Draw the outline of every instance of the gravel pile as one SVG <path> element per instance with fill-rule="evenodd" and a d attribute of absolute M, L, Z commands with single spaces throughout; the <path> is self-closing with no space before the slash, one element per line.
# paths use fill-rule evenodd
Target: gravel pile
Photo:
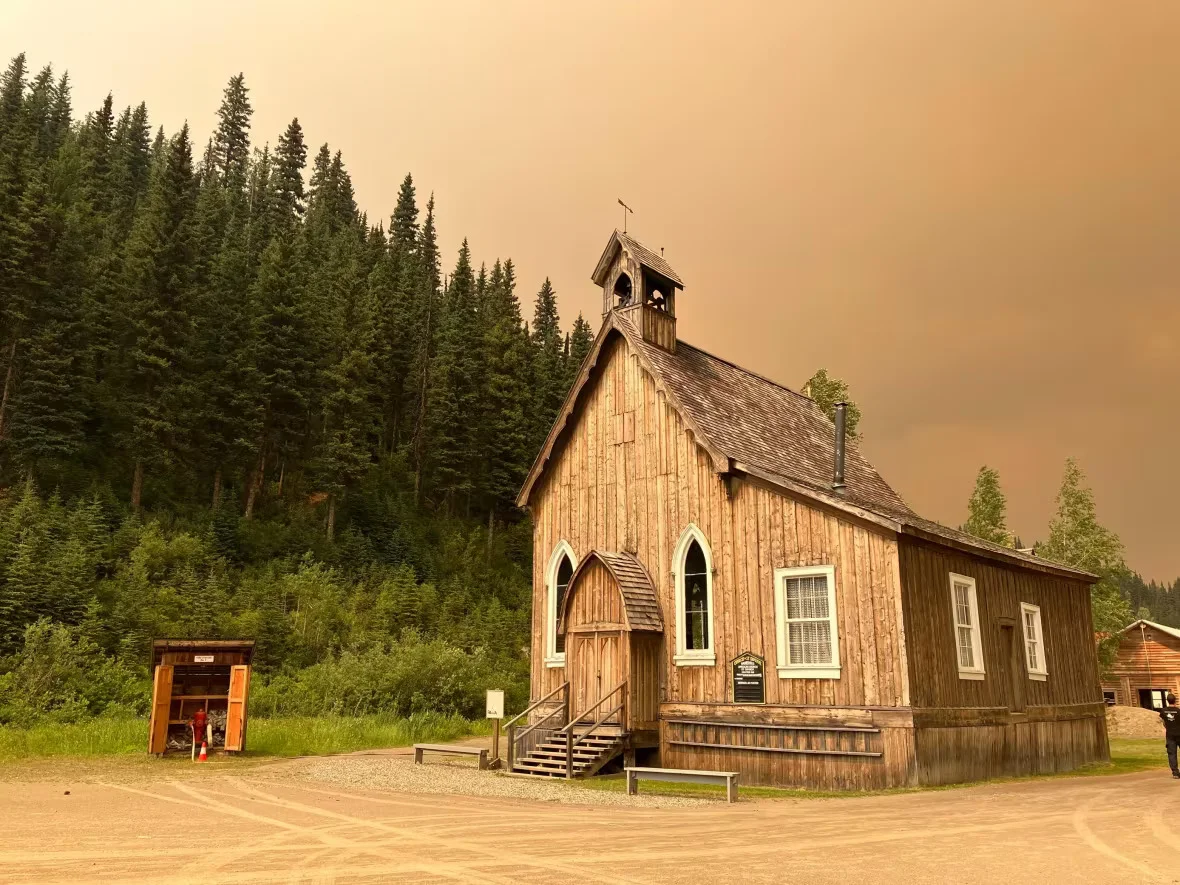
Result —
<path fill-rule="evenodd" d="M 421 765 L 414 764 L 411 758 L 396 756 L 339 756 L 301 760 L 285 771 L 283 775 L 349 788 L 390 791 L 421 794 L 450 794 L 584 805 L 601 805 L 643 807 L 684 807 L 706 804 L 711 801 L 693 798 L 646 795 L 628 796 L 621 792 L 590 789 L 558 780 L 546 780 L 512 776 L 493 771 L 479 771 L 473 761 L 444 761 L 445 757 L 437 756 Z"/>
<path fill-rule="evenodd" d="M 1108 707 L 1106 712 L 1108 733 L 1110 737 L 1133 738 L 1158 738 L 1162 741 L 1165 735 L 1163 724 L 1157 712 L 1138 707 L 1116 705 Z"/>

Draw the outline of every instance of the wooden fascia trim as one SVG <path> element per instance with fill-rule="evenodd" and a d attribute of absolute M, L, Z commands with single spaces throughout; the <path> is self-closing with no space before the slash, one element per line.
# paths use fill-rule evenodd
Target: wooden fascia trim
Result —
<path fill-rule="evenodd" d="M 967 554 L 989 559 L 1013 566 L 1040 572 L 1080 583 L 1092 584 L 1097 582 L 1098 577 L 1085 572 L 1054 564 L 1048 561 L 1039 561 L 1035 562 L 982 547 L 978 547 L 961 541 L 926 531 L 914 525 L 902 523 L 902 533 L 939 546 L 948 547 Z"/>
<path fill-rule="evenodd" d="M 532 489 L 542 473 L 555 448 L 557 440 L 572 414 L 578 398 L 596 365 L 611 330 L 616 329 L 612 319 L 608 319 L 601 329 L 595 342 L 585 359 L 574 384 L 571 388 L 541 450 L 535 460 L 516 499 L 517 506 L 523 509 L 527 508 Z"/>
<path fill-rule="evenodd" d="M 616 249 L 621 249 L 622 245 L 619 239 L 617 229 L 612 234 L 603 253 L 598 262 L 590 280 L 600 287 L 605 281 L 605 275 L 614 259 Z"/>
<path fill-rule="evenodd" d="M 801 483 L 738 462 L 733 465 L 735 470 L 760 482 L 774 491 L 787 494 L 791 497 L 802 499 L 807 503 L 869 526 L 877 530 L 884 529 L 895 535 L 901 532 L 902 524 L 895 520 L 884 517 L 841 499 L 833 495 L 826 495 Z"/>

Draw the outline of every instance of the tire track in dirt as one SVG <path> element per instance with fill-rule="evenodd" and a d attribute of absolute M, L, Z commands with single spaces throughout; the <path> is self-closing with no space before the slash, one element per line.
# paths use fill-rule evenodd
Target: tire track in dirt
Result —
<path fill-rule="evenodd" d="M 1091 849 L 1123 865 L 1135 870 L 1147 879 L 1155 881 L 1168 881 L 1166 877 L 1147 865 L 1127 856 L 1117 850 L 1097 836 L 1088 824 L 1089 811 L 1096 804 L 1096 800 L 1091 800 L 1077 807 L 1072 817 L 1073 827 L 1075 831 Z"/>

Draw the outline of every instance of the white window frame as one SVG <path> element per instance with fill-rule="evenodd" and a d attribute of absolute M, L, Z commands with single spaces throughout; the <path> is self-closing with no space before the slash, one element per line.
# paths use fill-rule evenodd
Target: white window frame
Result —
<path fill-rule="evenodd" d="M 972 577 L 954 573 L 949 573 L 949 590 L 952 620 L 953 652 L 960 679 L 981 681 L 985 679 L 986 675 L 982 644 L 982 627 L 979 616 L 976 580 Z M 955 590 L 956 584 L 965 584 L 968 588 L 968 601 L 972 622 L 970 626 L 972 633 L 972 648 L 975 665 L 971 667 L 961 666 L 959 654 L 959 627 L 956 595 Z"/>
<path fill-rule="evenodd" d="M 1048 677 L 1047 663 L 1044 634 L 1040 607 L 1036 605 L 1022 602 L 1020 606 L 1021 610 L 1021 634 L 1025 655 L 1026 669 L 1030 680 L 1041 681 L 1046 681 Z M 1028 649 L 1029 640 L 1027 636 L 1025 617 L 1030 614 L 1034 616 L 1038 657 L 1038 665 L 1035 669 L 1029 660 Z"/>
<path fill-rule="evenodd" d="M 818 679 L 839 679 L 841 675 L 840 651 L 836 596 L 835 567 L 831 565 L 777 568 L 774 572 L 774 600 L 776 623 L 777 653 L 777 671 L 779 678 Z M 785 581 L 791 578 L 813 577 L 820 575 L 825 576 L 828 595 L 828 615 L 832 652 L 832 662 L 826 665 L 792 664 L 789 657 L 787 609 L 785 597 Z"/>
<path fill-rule="evenodd" d="M 544 664 L 547 668 L 564 668 L 566 660 L 565 652 L 556 651 L 557 625 L 557 581 L 558 571 L 563 558 L 569 556 L 573 571 L 577 570 L 578 560 L 571 546 L 564 540 L 560 540 L 555 547 L 548 564 L 545 575 L 546 597 L 546 607 L 545 646 Z"/>
<path fill-rule="evenodd" d="M 673 552 L 672 565 L 672 575 L 674 580 L 676 611 L 676 652 L 672 662 L 677 666 L 716 666 L 716 646 L 714 588 L 714 570 L 711 549 L 704 535 L 695 524 L 690 523 L 684 530 Z M 690 544 L 694 541 L 699 545 L 704 556 L 706 568 L 706 581 L 708 648 L 700 650 L 686 648 L 687 625 L 685 591 L 685 560 Z"/>

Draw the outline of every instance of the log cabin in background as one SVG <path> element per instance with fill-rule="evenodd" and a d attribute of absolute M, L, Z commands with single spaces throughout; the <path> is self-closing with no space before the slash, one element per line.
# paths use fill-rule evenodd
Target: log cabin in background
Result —
<path fill-rule="evenodd" d="M 740 770 L 744 782 L 849 789 L 948 783 L 994 776 L 1062 771 L 1109 757 L 1090 608 L 1092 576 L 965 535 L 917 516 L 809 398 L 676 339 L 676 307 L 683 281 L 663 257 L 616 230 L 592 275 L 603 291 L 603 325 L 518 498 L 535 523 L 531 707 L 512 732 L 508 762 L 518 772 L 589 775 L 622 757 L 679 768 Z"/>
<path fill-rule="evenodd" d="M 1113 662 L 1102 684 L 1104 699 L 1108 705 L 1117 704 L 1159 710 L 1165 705 L 1166 694 L 1170 691 L 1180 696 L 1180 630 L 1145 620 L 1137 620 L 1121 632 L 1119 645 Z"/>

